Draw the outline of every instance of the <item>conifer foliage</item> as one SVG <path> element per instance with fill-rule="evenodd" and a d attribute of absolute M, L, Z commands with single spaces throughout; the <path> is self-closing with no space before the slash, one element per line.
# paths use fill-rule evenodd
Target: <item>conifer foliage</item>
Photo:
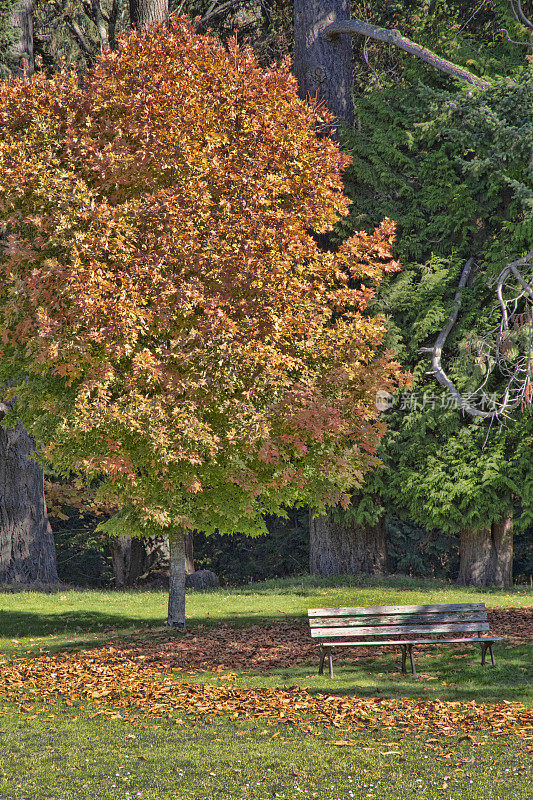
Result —
<path fill-rule="evenodd" d="M 178 538 L 185 529 L 256 534 L 264 531 L 263 513 L 283 513 L 283 506 L 311 504 L 319 510 L 347 499 L 346 493 L 371 465 L 382 430 L 374 403 L 376 390 L 394 381 L 398 368 L 380 348 L 384 331 L 383 319 L 365 313 L 381 274 L 399 269 L 390 252 L 395 228 L 387 219 L 372 233 L 355 233 L 334 253 L 321 251 L 309 231 L 327 231 L 348 209 L 340 175 L 349 160 L 329 138 L 319 136 L 321 125 L 332 121 L 325 112 L 300 100 L 288 65 L 260 69 L 250 49 L 196 34 L 186 18 L 177 18 L 168 28 L 158 27 L 122 38 L 117 51 L 102 55 L 82 83 L 65 71 L 48 80 L 39 74 L 30 85 L 0 86 L 0 219 L 2 284 L 0 298 L 0 380 L 9 378 L 20 401 L 17 408 L 57 470 L 100 482 L 100 494 L 123 509 L 107 530 L 144 535 L 167 532 Z"/>

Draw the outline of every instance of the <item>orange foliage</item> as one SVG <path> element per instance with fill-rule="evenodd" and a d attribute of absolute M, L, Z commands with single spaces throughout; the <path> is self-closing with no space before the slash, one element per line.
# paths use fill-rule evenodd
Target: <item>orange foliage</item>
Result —
<path fill-rule="evenodd" d="M 0 84 L 0 230 L 7 244 L 0 253 L 3 282 L 0 298 L 0 374 L 11 375 L 24 417 L 58 470 L 81 472 L 87 479 L 104 476 L 101 494 L 136 514 L 146 531 L 179 525 L 208 531 L 260 533 L 262 513 L 279 511 L 283 504 L 310 504 L 319 510 L 341 501 L 375 462 L 374 452 L 383 430 L 374 403 L 376 389 L 390 387 L 398 369 L 381 350 L 384 321 L 365 312 L 383 272 L 399 269 L 390 252 L 395 226 L 386 219 L 372 235 L 357 233 L 335 253 L 321 251 L 310 231 L 327 232 L 348 207 L 340 176 L 348 160 L 331 139 L 319 136 L 318 109 L 300 100 L 288 65 L 260 69 L 251 50 L 196 34 L 185 17 L 166 27 L 123 37 L 116 52 L 104 54 L 80 84 L 74 74 L 38 75 L 30 86 Z"/>
<path fill-rule="evenodd" d="M 81 487 L 71 482 L 61 482 L 45 479 L 44 484 L 47 512 L 48 517 L 64 520 L 70 519 L 67 512 L 69 508 L 75 508 L 79 514 L 89 514 L 95 517 L 113 514 L 117 509 L 96 500 L 96 491 L 88 487 Z"/>

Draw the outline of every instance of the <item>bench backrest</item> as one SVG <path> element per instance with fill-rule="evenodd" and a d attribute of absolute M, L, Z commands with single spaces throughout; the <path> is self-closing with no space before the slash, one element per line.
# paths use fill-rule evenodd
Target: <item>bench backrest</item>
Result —
<path fill-rule="evenodd" d="M 460 604 L 395 606 L 307 609 L 312 638 L 335 640 L 358 638 L 365 639 L 375 637 L 384 638 L 425 634 L 481 633 L 489 630 L 488 618 L 484 603 L 464 603 Z"/>

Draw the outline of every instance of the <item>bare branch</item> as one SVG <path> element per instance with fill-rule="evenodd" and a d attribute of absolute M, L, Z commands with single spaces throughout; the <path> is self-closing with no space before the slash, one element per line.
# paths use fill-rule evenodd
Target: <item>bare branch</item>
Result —
<path fill-rule="evenodd" d="M 462 292 L 467 283 L 474 261 L 471 257 L 466 263 L 463 269 L 458 287 L 454 299 L 454 307 L 449 317 L 447 324 L 438 337 L 433 348 L 433 356 L 432 361 L 433 369 L 433 373 L 441 385 L 446 388 L 462 409 L 474 416 L 487 417 L 494 416 L 493 412 L 487 412 L 476 408 L 470 405 L 462 396 L 453 383 L 448 377 L 444 371 L 441 364 L 442 350 L 448 336 L 456 322 L 461 305 L 461 300 Z"/>
<path fill-rule="evenodd" d="M 521 4 L 521 0 L 514 0 L 516 3 L 516 8 L 518 15 L 520 21 L 526 26 L 533 29 L 533 23 L 525 15 L 522 8 Z M 511 4 L 513 5 L 513 0 L 511 0 Z"/>
<path fill-rule="evenodd" d="M 246 1 L 244 0 L 229 0 L 221 5 L 218 5 L 218 0 L 213 0 L 205 15 L 197 22 L 197 27 L 203 26 L 213 19 L 214 19 L 229 10 L 233 7 L 241 5 Z"/>
<path fill-rule="evenodd" d="M 336 22 L 327 26 L 321 34 L 325 39 L 330 40 L 342 34 L 359 35 L 372 38 L 396 46 L 428 63 L 435 68 L 441 71 L 481 88 L 487 88 L 490 84 L 467 70 L 440 57 L 428 49 L 415 43 L 403 36 L 396 30 L 391 30 L 372 25 L 359 20 L 348 20 L 344 22 Z"/>
<path fill-rule="evenodd" d="M 91 0 L 91 1 L 95 24 L 97 28 L 100 41 L 101 52 L 109 52 L 110 48 L 108 32 L 103 15 L 100 3 L 100 0 Z"/>
<path fill-rule="evenodd" d="M 472 264 L 472 258 L 467 262 L 463 270 L 455 297 L 455 306 L 445 327 L 437 339 L 433 349 L 433 373 L 437 379 L 450 393 L 462 409 L 473 416 L 488 418 L 506 417 L 511 409 L 531 407 L 533 400 L 532 348 L 533 344 L 533 281 L 525 279 L 519 268 L 527 266 L 533 259 L 533 250 L 523 257 L 506 265 L 496 280 L 496 294 L 502 317 L 499 327 L 480 337 L 471 336 L 466 345 L 469 351 L 477 353 L 476 362 L 486 370 L 484 380 L 467 398 L 463 397 L 443 370 L 441 363 L 442 350 L 446 340 L 458 317 L 462 291 L 467 284 Z M 499 400 L 490 397 L 485 390 L 489 377 L 496 369 L 499 379 L 505 380 L 505 387 Z M 520 288 L 507 284 L 512 276 Z M 471 401 L 476 396 L 481 408 L 473 406 Z M 488 411 L 481 410 L 488 405 L 492 409 Z"/>
<path fill-rule="evenodd" d="M 87 61 L 89 65 L 92 65 L 94 57 L 94 53 L 83 32 L 77 23 L 70 17 L 66 14 L 65 19 L 67 26 L 76 40 L 76 41 Z"/>
<path fill-rule="evenodd" d="M 514 40 L 511 39 L 507 30 L 505 29 L 499 29 L 499 31 L 497 32 L 504 34 L 506 37 L 507 41 L 514 44 L 527 46 L 531 48 L 531 42 L 525 42 Z"/>
<path fill-rule="evenodd" d="M 85 13 L 90 20 L 94 23 L 94 12 L 93 7 L 90 1 L 91 0 L 82 0 L 81 4 Z"/>

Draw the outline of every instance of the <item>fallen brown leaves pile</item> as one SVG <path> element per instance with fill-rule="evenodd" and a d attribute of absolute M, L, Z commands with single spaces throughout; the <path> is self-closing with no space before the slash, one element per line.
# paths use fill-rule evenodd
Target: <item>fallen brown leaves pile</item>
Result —
<path fill-rule="evenodd" d="M 291 621 L 264 625 L 254 625 L 238 628 L 223 624 L 215 628 L 201 626 L 197 633 L 190 633 L 182 638 L 163 642 L 147 656 L 162 667 L 178 669 L 192 673 L 205 670 L 230 669 L 262 671 L 318 662 L 317 646 L 310 638 L 308 622 Z M 511 643 L 531 642 L 533 634 L 533 608 L 489 610 L 489 624 L 494 635 L 503 636 Z M 378 651 L 374 648 L 358 647 L 357 657 L 375 656 Z M 345 658 L 346 654 L 339 654 L 338 660 Z M 387 649 L 399 652 L 397 647 Z"/>
<path fill-rule="evenodd" d="M 281 622 L 268 625 L 257 624 L 239 628 L 223 624 L 216 627 L 200 627 L 180 638 L 165 639 L 150 651 L 147 657 L 161 668 L 178 669 L 192 674 L 202 671 L 232 670 L 251 670 L 260 672 L 305 664 L 318 663 L 317 647 L 309 635 L 309 627 L 307 623 L 293 622 Z"/>
<path fill-rule="evenodd" d="M 235 718 L 261 718 L 290 723 L 311 730 L 310 723 L 347 729 L 393 729 L 407 733 L 430 732 L 441 735 L 488 730 L 494 735 L 513 735 L 533 740 L 533 711 L 519 702 L 490 704 L 428 700 L 366 698 L 313 694 L 298 687 L 244 689 L 231 684 L 232 673 L 220 674 L 229 679 L 226 685 L 178 683 L 169 674 L 173 668 L 188 669 L 213 668 L 222 671 L 228 661 L 235 667 L 258 668 L 316 661 L 315 647 L 307 641 L 299 647 L 299 625 L 281 624 L 266 627 L 256 626 L 233 630 L 227 626 L 188 634 L 179 638 L 164 636 L 158 641 L 142 640 L 110 644 L 102 648 L 0 663 L 0 694 L 23 705 L 30 698 L 52 703 L 61 700 L 69 706 L 88 701 L 93 713 L 118 717 L 136 710 L 152 716 L 163 716 L 173 719 L 178 714 L 201 716 L 226 715 Z M 218 647 L 221 652 L 213 665 L 213 654 Z M 266 652 L 272 646 L 274 654 Z"/>
<path fill-rule="evenodd" d="M 533 607 L 525 608 L 487 609 L 489 622 L 491 631 L 494 635 L 505 637 L 511 643 L 532 642 L 533 638 Z"/>

